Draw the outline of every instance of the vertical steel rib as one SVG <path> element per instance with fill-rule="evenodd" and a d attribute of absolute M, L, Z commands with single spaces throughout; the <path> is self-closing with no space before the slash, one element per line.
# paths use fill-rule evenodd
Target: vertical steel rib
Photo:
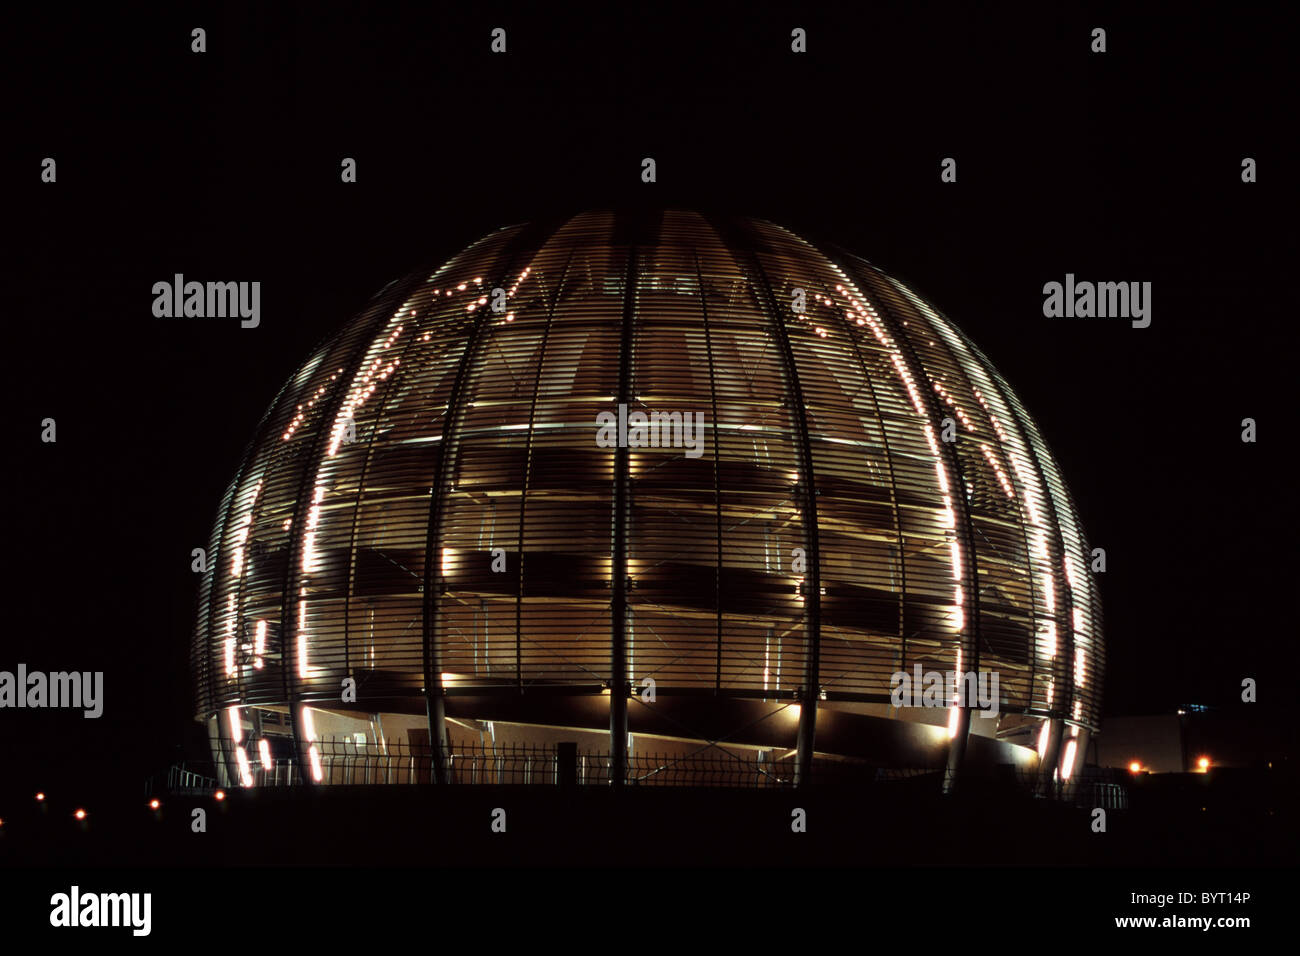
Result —
<path fill-rule="evenodd" d="M 1073 651 L 1073 589 L 1064 571 L 1064 565 L 1069 557 L 1061 531 L 1060 517 L 1053 491 L 1022 416 L 1023 411 L 1000 375 L 983 354 L 962 333 L 958 332 L 986 371 L 990 381 L 1010 411 L 1013 423 L 1027 450 L 1043 491 L 1044 503 L 1049 513 L 1053 541 L 1057 550 L 1056 556 L 1049 555 L 1049 567 L 1062 599 L 1056 618 L 1058 639 L 1065 647 L 1065 653 L 1059 654 L 1052 678 L 1060 684 L 1060 695 L 1049 709 L 1049 726 L 1047 744 L 1040 763 L 1040 787 L 1050 786 L 1053 781 L 1047 776 L 1056 766 L 1062 741 L 1064 708 L 1058 709 L 1057 701 L 1067 700 L 1066 687 L 1072 687 L 1072 668 L 1069 661 Z"/>
<path fill-rule="evenodd" d="M 445 585 L 439 551 L 446 502 L 449 496 L 448 482 L 454 468 L 460 418 L 464 415 L 464 395 L 468 382 L 469 370 L 473 367 L 494 313 L 489 308 L 480 310 L 472 325 L 459 362 L 444 415 L 441 448 L 431 490 L 425 544 L 422 592 L 422 664 L 430 749 L 432 758 L 431 775 L 435 783 L 448 783 L 445 689 L 443 684 L 437 626 L 438 604 Z M 544 239 L 554 232 L 554 227 L 531 224 L 524 227 L 506 243 L 502 251 L 501 288 L 506 285 L 520 255 L 544 246 Z"/>
<path fill-rule="evenodd" d="M 615 468 L 612 523 L 612 563 L 610 717 L 610 778 L 615 787 L 621 787 L 626 780 L 627 740 L 627 653 L 626 640 L 628 580 L 627 556 L 630 510 L 630 455 L 625 443 L 620 441 L 615 450 Z M 620 355 L 617 405 L 620 418 L 631 403 L 631 372 L 636 293 L 638 247 L 630 242 L 628 249 L 620 338 Z"/>
<path fill-rule="evenodd" d="M 695 264 L 709 372 L 711 415 L 710 425 L 713 441 L 716 549 L 715 588 L 716 618 L 716 657 L 714 691 L 715 695 L 721 688 L 721 679 L 723 648 L 722 573 L 723 561 L 723 547 L 720 480 L 720 447 L 718 427 L 717 400 L 712 341 L 704 283 L 698 253 L 693 247 L 692 256 Z"/>
<path fill-rule="evenodd" d="M 905 670 L 907 642 L 906 625 L 906 556 L 900 506 L 898 500 L 898 489 L 893 457 L 889 442 L 888 432 L 872 375 L 847 316 L 841 315 L 840 319 L 845 331 L 845 335 L 853 349 L 872 400 L 872 404 L 881 433 L 884 456 L 888 473 L 890 501 L 893 513 L 898 550 L 899 588 L 899 671 Z M 853 281 L 851 275 L 833 261 L 846 281 Z M 824 250 L 817 249 L 827 260 L 832 259 Z"/>
<path fill-rule="evenodd" d="M 345 376 L 340 378 L 340 388 L 323 403 L 319 425 L 302 460 L 289 531 L 289 546 L 282 587 L 281 622 L 282 675 L 294 742 L 294 751 L 302 780 L 307 786 L 313 783 L 311 772 L 304 764 L 303 735 L 298 704 L 299 694 L 297 673 L 300 665 L 297 648 L 299 623 L 293 613 L 300 578 L 296 570 L 301 560 L 306 518 L 310 510 L 312 477 L 330 437 L 333 423 L 350 390 Z M 402 301 L 420 281 L 417 274 L 394 286 L 372 306 L 374 317 L 360 333 L 343 366 L 351 375 L 373 343 L 375 332 L 390 318 L 393 306 Z"/>
<path fill-rule="evenodd" d="M 530 401 L 524 453 L 524 477 L 520 494 L 517 545 L 518 549 L 517 561 L 516 630 L 516 680 L 517 688 L 521 693 L 523 688 L 522 663 L 522 633 L 523 629 L 522 612 L 524 592 L 525 538 L 526 505 L 532 470 L 532 458 L 535 417 L 555 311 L 568 274 L 576 246 L 570 245 L 561 274 L 549 303 L 539 349 L 537 368 Z"/>
<path fill-rule="evenodd" d="M 980 638 L 980 599 L 978 581 L 978 564 L 972 518 L 970 512 L 967 484 L 954 443 L 943 441 L 941 434 L 937 434 L 937 444 L 951 471 L 954 488 L 951 496 L 957 532 L 961 538 L 964 550 L 962 584 L 965 601 L 963 608 L 964 625 L 962 630 L 963 666 L 978 670 Z M 871 284 L 858 282 L 868 300 L 873 301 L 878 314 L 898 346 L 910 374 L 924 387 L 917 388 L 931 425 L 938 430 L 944 416 L 934 397 L 933 383 L 904 331 L 893 307 L 880 296 L 870 294 Z M 970 707 L 964 706 L 959 709 L 958 724 L 950 745 L 945 782 L 945 788 L 955 785 L 965 754 L 971 719 Z M 844 263 L 837 262 L 845 272 Z"/>
<path fill-rule="evenodd" d="M 789 336 L 784 321 L 785 314 L 777 301 L 761 263 L 751 248 L 755 238 L 749 233 L 715 225 L 722 234 L 730 235 L 735 241 L 733 251 L 743 253 L 749 264 L 756 293 L 765 305 L 771 324 L 771 330 L 780 351 L 784 371 L 790 421 L 794 428 L 800 464 L 800 479 L 795 489 L 800 508 L 804 533 L 807 567 L 804 589 L 807 629 L 807 650 L 796 744 L 796 786 L 808 786 L 812 781 L 816 719 L 820 694 L 821 568 L 817 514 L 817 488 L 805 401 Z"/>

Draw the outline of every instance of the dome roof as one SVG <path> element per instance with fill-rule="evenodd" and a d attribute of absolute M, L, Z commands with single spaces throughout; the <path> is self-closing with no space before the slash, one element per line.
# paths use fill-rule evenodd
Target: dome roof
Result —
<path fill-rule="evenodd" d="M 200 717 L 230 706 L 325 702 L 340 708 L 342 682 L 355 680 L 358 704 L 415 713 L 426 695 L 510 696 L 526 714 L 528 701 L 654 682 L 656 696 L 887 704 L 896 672 L 997 671 L 1003 714 L 1096 725 L 1103 661 L 1099 603 L 1082 531 L 1062 478 L 1035 425 L 994 367 L 960 331 L 908 288 L 863 260 L 813 244 L 771 223 L 669 211 L 646 217 L 592 211 L 553 225 L 525 224 L 493 232 L 447 262 L 395 281 L 305 361 L 269 407 L 220 506 L 203 576 L 193 650 Z"/>

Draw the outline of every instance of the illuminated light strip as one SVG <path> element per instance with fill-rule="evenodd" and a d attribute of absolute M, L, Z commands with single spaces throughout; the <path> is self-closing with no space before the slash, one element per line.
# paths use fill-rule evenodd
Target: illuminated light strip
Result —
<path fill-rule="evenodd" d="M 1007 497 L 1014 500 L 1015 498 L 1014 490 L 1004 471 L 996 460 L 988 444 L 986 443 L 981 443 L 981 448 L 987 460 L 994 471 Z"/>
<path fill-rule="evenodd" d="M 1047 536 L 1045 531 L 1041 529 L 1038 529 L 1034 532 L 1033 541 L 1034 554 L 1046 560 L 1049 556 L 1047 544 Z"/>
<path fill-rule="evenodd" d="M 234 580 L 236 591 L 240 588 L 245 562 L 245 546 L 251 533 L 253 518 L 263 485 L 263 479 L 259 478 L 252 490 L 245 514 L 235 534 L 235 547 L 232 559 L 231 573 Z M 223 655 L 228 679 L 234 679 L 237 675 L 236 651 L 239 617 L 235 593 L 230 593 L 227 598 L 226 638 L 224 642 Z"/>
<path fill-rule="evenodd" d="M 329 382 L 335 381 L 339 376 L 339 372 L 331 375 L 329 381 L 318 388 L 307 402 L 305 407 L 301 403 L 297 407 L 298 411 L 282 436 L 282 440 L 288 441 L 301 424 L 305 418 L 305 408 L 310 408 L 327 392 Z"/>
<path fill-rule="evenodd" d="M 254 651 L 255 656 L 254 667 L 260 670 L 264 665 L 263 656 L 265 651 L 267 628 L 267 621 L 263 619 L 256 622 Z"/>
<path fill-rule="evenodd" d="M 297 652 L 298 676 L 306 681 L 310 675 L 310 669 L 308 659 L 308 646 L 306 630 L 306 588 L 301 588 L 298 604 Z"/>
<path fill-rule="evenodd" d="M 902 380 L 915 409 L 917 414 L 928 419 L 929 415 L 923 404 L 910 372 L 906 367 L 900 355 L 894 352 L 890 357 L 897 371 Z"/>
<path fill-rule="evenodd" d="M 1071 637 L 1075 650 L 1074 685 L 1071 692 L 1075 692 L 1083 685 L 1085 650 L 1089 643 L 1084 634 L 1085 619 L 1083 607 L 1077 601 L 1072 608 Z M 1075 574 L 1068 553 L 1063 559 L 1067 579 L 1073 593 L 1078 593 Z M 1082 700 L 1075 695 L 1073 713 L 1076 720 L 1080 719 Z"/>
<path fill-rule="evenodd" d="M 993 429 L 1002 443 L 1001 448 L 1021 482 L 1023 503 L 1034 531 L 1032 535 L 1031 555 L 1045 562 L 1048 557 L 1048 549 L 1041 514 L 1031 494 L 1031 489 L 1044 493 L 1038 482 L 1031 480 L 1019 458 L 1006 453 L 1005 448 L 1012 444 L 998 417 L 990 406 L 977 385 L 972 381 L 970 386 L 976 400 L 984 410 Z M 929 317 L 954 354 L 966 360 L 963 364 L 969 381 L 972 368 L 985 373 L 983 364 L 972 355 L 960 337 L 952 337 L 943 321 L 914 296 L 904 289 L 911 301 Z M 1055 584 L 1054 576 L 1050 565 L 1040 572 L 1049 615 L 1043 623 L 1049 659 L 1054 660 L 1057 652 Z M 1014 498 L 1014 491 L 989 447 L 982 445 L 984 453 L 1009 498 Z M 1034 454 L 1033 447 L 1025 447 L 1025 453 Z"/>
<path fill-rule="evenodd" d="M 224 641 L 225 649 L 225 660 L 227 677 L 232 679 L 236 676 L 235 653 L 236 641 L 235 637 L 236 625 L 236 599 L 233 593 L 227 596 L 226 623 L 227 636 Z"/>
<path fill-rule="evenodd" d="M 951 489 L 945 465 L 936 441 L 930 413 L 923 402 L 912 375 L 891 336 L 884 331 L 875 310 L 861 297 L 841 283 L 836 285 L 836 291 L 845 296 L 855 308 L 858 324 L 867 323 L 879 342 L 889 351 L 891 363 L 903 384 L 917 414 L 925 420 L 924 432 L 927 443 L 935 457 L 935 473 L 944 504 L 941 521 L 949 536 L 954 578 L 961 582 L 964 563 L 956 530 L 955 512 L 952 506 Z M 959 634 L 965 629 L 964 593 L 958 585 L 951 610 L 951 618 Z M 961 647 L 958 643 L 957 655 L 960 660 Z"/>
<path fill-rule="evenodd" d="M 395 370 L 401 359 L 395 358 L 385 366 L 383 356 L 378 356 L 355 377 L 347 399 L 338 411 L 332 430 L 326 458 L 333 457 L 342 443 L 349 423 L 355 423 L 355 412 L 363 406 L 378 387 L 374 379 L 385 380 Z M 406 326 L 399 324 L 382 343 L 372 344 L 371 350 L 377 345 L 382 350 L 390 349 Z M 398 319 L 399 313 L 389 322 Z"/>
<path fill-rule="evenodd" d="M 232 740 L 235 744 L 239 744 L 242 740 L 243 736 L 242 722 L 239 714 L 240 709 L 238 705 L 232 705 L 227 708 L 228 722 Z"/>
<path fill-rule="evenodd" d="M 1081 648 L 1086 652 L 1092 648 L 1092 605 L 1096 598 L 1095 591 L 1090 587 L 1081 591 L 1072 559 L 1080 554 L 1085 546 L 1077 515 L 1074 511 L 1066 491 L 1064 497 L 1058 503 L 1058 524 L 1063 553 L 1061 568 L 1071 589 L 1076 596 L 1072 618 L 1068 626 L 1076 649 Z M 1063 484 L 1055 464 L 1047 454 L 1041 457 L 1043 470 L 1049 471 L 1056 484 L 1051 487 L 1063 489 Z M 1082 700 L 1075 699 L 1075 712 L 1081 712 Z M 1035 433 L 1035 437 L 1041 445 L 1041 437 Z"/>
<path fill-rule="evenodd" d="M 355 413 L 375 391 L 377 384 L 373 379 L 386 380 L 399 364 L 401 359 L 395 358 L 385 366 L 381 355 L 375 359 L 355 376 L 347 399 L 340 408 L 335 418 L 325 459 L 332 457 L 338 452 L 350 423 L 355 429 Z M 315 486 L 303 544 L 302 571 L 309 574 L 315 570 L 317 554 L 316 541 L 322 502 L 328 486 L 323 477 L 325 462 L 324 458 L 317 470 Z M 384 340 L 371 345 L 372 351 L 376 344 L 383 350 L 391 348 L 406 326 L 400 323 Z M 404 306 L 389 320 L 390 324 L 398 319 L 408 307 Z"/>
<path fill-rule="evenodd" d="M 394 357 L 386 363 L 381 353 L 367 363 L 355 374 L 346 399 L 337 412 L 326 451 L 317 468 L 312 502 L 308 515 L 302 550 L 302 573 L 310 575 L 316 570 L 318 557 L 317 540 L 320 529 L 323 499 L 329 487 L 325 477 L 326 462 L 337 454 L 350 424 L 355 428 L 355 414 L 376 391 L 379 382 L 388 380 L 400 364 L 400 357 Z M 297 652 L 299 678 L 305 680 L 310 678 L 309 643 L 306 622 L 306 589 L 301 587 L 298 605 Z M 407 327 L 400 321 L 385 337 L 382 332 L 371 344 L 367 355 L 391 350 Z M 417 312 L 412 302 L 407 302 L 389 320 L 390 327 L 409 312 L 414 317 Z M 457 289 L 464 290 L 467 286 L 462 282 Z M 481 285 L 481 276 L 475 281 Z"/>
<path fill-rule="evenodd" d="M 319 783 L 323 778 L 320 755 L 316 743 L 316 733 L 310 707 L 304 706 L 301 710 L 302 723 L 308 745 L 308 752 L 313 780 Z"/>
<path fill-rule="evenodd" d="M 962 696 L 960 688 L 963 677 L 962 665 L 963 661 L 962 649 L 959 643 L 956 650 L 954 673 L 954 678 L 947 730 L 949 739 L 955 739 L 958 730 L 962 705 Z M 958 587 L 957 604 L 960 611 L 961 597 L 961 589 Z"/>
<path fill-rule="evenodd" d="M 1044 719 L 1041 723 L 1037 741 L 1037 750 L 1040 761 L 1045 757 L 1048 741 L 1050 729 L 1050 720 Z"/>
<path fill-rule="evenodd" d="M 947 323 L 924 302 L 919 299 L 908 289 L 890 278 L 891 283 L 927 318 L 945 341 L 955 356 L 959 354 L 967 360 L 964 364 L 969 379 L 971 367 L 985 372 L 984 363 L 976 359 L 965 342 L 948 327 Z M 1018 461 L 1012 461 L 1025 489 L 1024 501 L 1033 525 L 1042 528 L 1041 516 L 1029 493 L 1031 487 L 1037 488 L 1041 494 L 1047 492 L 1036 482 L 1030 482 Z M 977 400 L 985 409 L 996 433 L 1007 444 L 1005 431 L 976 386 L 972 381 L 971 386 Z M 1053 656 L 1055 656 L 1055 623 L 1048 625 Z M 1043 579 L 1046 583 L 1053 578 L 1050 567 L 1043 572 Z M 1073 589 L 1074 581 L 1067 560 L 1067 577 Z M 1042 541 L 1040 556 L 1046 557 L 1046 544 Z M 1026 449 L 1027 453 L 1034 454 L 1034 446 L 1030 442 Z"/>
<path fill-rule="evenodd" d="M 264 770 L 269 772 L 274 768 L 269 742 L 264 736 L 258 742 L 258 747 L 261 764 Z"/>
<path fill-rule="evenodd" d="M 941 457 L 934 435 L 933 427 L 928 422 L 924 427 L 924 432 L 932 453 L 936 456 L 935 467 L 936 477 L 944 499 L 945 505 L 951 508 L 950 487 L 946 469 Z"/>
<path fill-rule="evenodd" d="M 246 788 L 250 788 L 254 786 L 250 763 L 246 750 L 243 746 L 236 747 L 236 754 L 241 780 L 241 785 Z"/>
<path fill-rule="evenodd" d="M 1048 562 L 1049 554 L 1046 532 L 1043 527 L 1042 516 L 1031 494 L 1031 487 L 1043 494 L 1043 490 L 1036 480 L 1032 482 L 1018 456 L 1008 457 L 1023 487 L 1022 500 L 1033 528 L 1031 554 L 1043 562 Z M 1045 628 L 1049 660 L 1054 660 L 1057 652 L 1056 590 L 1053 570 L 1049 564 L 1041 570 L 1040 578 L 1048 614 Z M 1009 445 L 998 419 L 984 401 L 983 396 L 975 389 L 976 396 L 984 406 L 996 432 L 1004 438 L 1004 443 Z M 1033 449 L 1025 447 L 1026 454 L 1033 454 Z"/>
<path fill-rule="evenodd" d="M 1072 774 L 1077 748 L 1077 740 L 1073 738 L 1067 742 L 1061 768 L 1060 775 L 1062 780 L 1069 780 Z"/>
<path fill-rule="evenodd" d="M 1010 444 L 1007 434 L 1004 431 L 999 420 L 990 408 L 983 396 L 978 387 L 972 384 L 972 391 L 980 405 L 983 407 L 995 431 L 1004 446 Z M 973 356 L 965 356 L 970 360 L 972 365 L 978 366 Z"/>
<path fill-rule="evenodd" d="M 955 403 L 939 381 L 935 381 L 932 383 L 935 390 L 940 396 L 954 411 L 958 417 L 969 431 L 975 431 L 975 427 L 970 421 L 963 409 Z"/>
<path fill-rule="evenodd" d="M 246 512 L 235 533 L 235 547 L 232 561 L 231 576 L 239 579 L 243 569 L 245 550 L 244 545 L 250 533 L 253 519 L 253 513 L 264 482 L 260 478 L 254 487 Z"/>
<path fill-rule="evenodd" d="M 318 483 L 313 494 L 312 503 L 309 509 L 304 540 L 302 563 L 302 570 L 306 573 L 312 573 L 314 569 L 316 552 L 315 545 L 316 529 L 318 525 L 321 509 L 320 505 L 323 499 L 325 491 L 325 486 L 319 483 L 319 474 Z"/>
<path fill-rule="evenodd" d="M 530 268 L 525 268 L 520 274 L 516 280 L 506 292 L 507 298 L 513 298 L 520 284 L 526 279 L 530 272 Z M 513 322 L 515 314 L 512 310 L 504 316 L 504 322 Z M 478 301 L 478 305 L 486 304 L 487 298 L 482 296 Z M 474 307 L 472 305 L 468 311 L 473 311 Z"/>
<path fill-rule="evenodd" d="M 509 297 L 513 297 L 518 288 L 527 277 L 530 274 L 531 268 L 525 268 L 508 291 L 507 294 Z"/>
<path fill-rule="evenodd" d="M 1011 459 L 1012 466 L 1025 489 L 1023 496 L 1024 503 L 1030 515 L 1031 525 L 1041 529 L 1042 525 L 1041 514 L 1029 493 L 1030 483 L 1029 476 L 1025 470 L 1023 464 L 1016 458 Z M 1047 551 L 1044 536 L 1044 542 L 1041 547 L 1040 557 L 1047 558 Z"/>

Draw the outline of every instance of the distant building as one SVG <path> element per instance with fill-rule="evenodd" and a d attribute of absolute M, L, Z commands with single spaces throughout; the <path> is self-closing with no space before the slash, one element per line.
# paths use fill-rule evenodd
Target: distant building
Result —
<path fill-rule="evenodd" d="M 1281 768 L 1293 743 L 1275 713 L 1266 712 L 1260 705 L 1246 704 L 1234 709 L 1187 704 L 1172 713 L 1144 716 L 1115 716 L 1106 718 L 1105 733 L 1095 738 L 1089 757 L 1102 767 L 1127 768 L 1156 773 L 1197 772 L 1217 768 L 1271 768 L 1276 761 Z"/>
<path fill-rule="evenodd" d="M 1183 743 L 1182 724 L 1179 714 L 1162 714 L 1147 716 L 1107 717 L 1105 732 L 1095 739 L 1096 762 L 1103 767 L 1127 768 L 1159 773 L 1182 772 L 1191 769 L 1187 764 Z"/>

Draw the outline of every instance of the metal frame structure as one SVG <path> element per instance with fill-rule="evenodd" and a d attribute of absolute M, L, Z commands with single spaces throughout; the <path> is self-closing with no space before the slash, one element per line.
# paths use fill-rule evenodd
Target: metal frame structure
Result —
<path fill-rule="evenodd" d="M 872 264 L 766 222 L 666 211 L 632 216 L 605 211 L 498 230 L 444 264 L 390 284 L 355 321 L 321 344 L 275 397 L 218 510 L 192 645 L 198 718 L 221 728 L 214 756 L 227 780 L 248 782 L 256 751 L 270 735 L 284 738 L 305 784 L 319 776 L 317 743 L 325 734 L 388 726 L 429 752 L 429 780 L 450 781 L 446 755 L 473 735 L 513 733 L 530 746 L 539 727 L 608 732 L 609 782 L 627 779 L 632 736 L 765 749 L 793 756 L 796 780 L 812 780 L 814 763 L 850 759 L 886 766 L 938 760 L 952 781 L 967 764 L 1030 759 L 1045 786 L 1059 777 L 1067 732 L 1078 763 L 1097 724 L 1103 657 L 1100 606 L 1078 515 L 1037 427 L 984 355 L 940 313 Z M 998 671 L 999 719 L 973 718 L 970 702 L 902 711 L 891 704 L 894 678 L 919 666 L 926 672 Z M 598 439 L 602 412 L 634 423 L 612 447 Z M 687 448 L 693 415 L 700 448 Z"/>

